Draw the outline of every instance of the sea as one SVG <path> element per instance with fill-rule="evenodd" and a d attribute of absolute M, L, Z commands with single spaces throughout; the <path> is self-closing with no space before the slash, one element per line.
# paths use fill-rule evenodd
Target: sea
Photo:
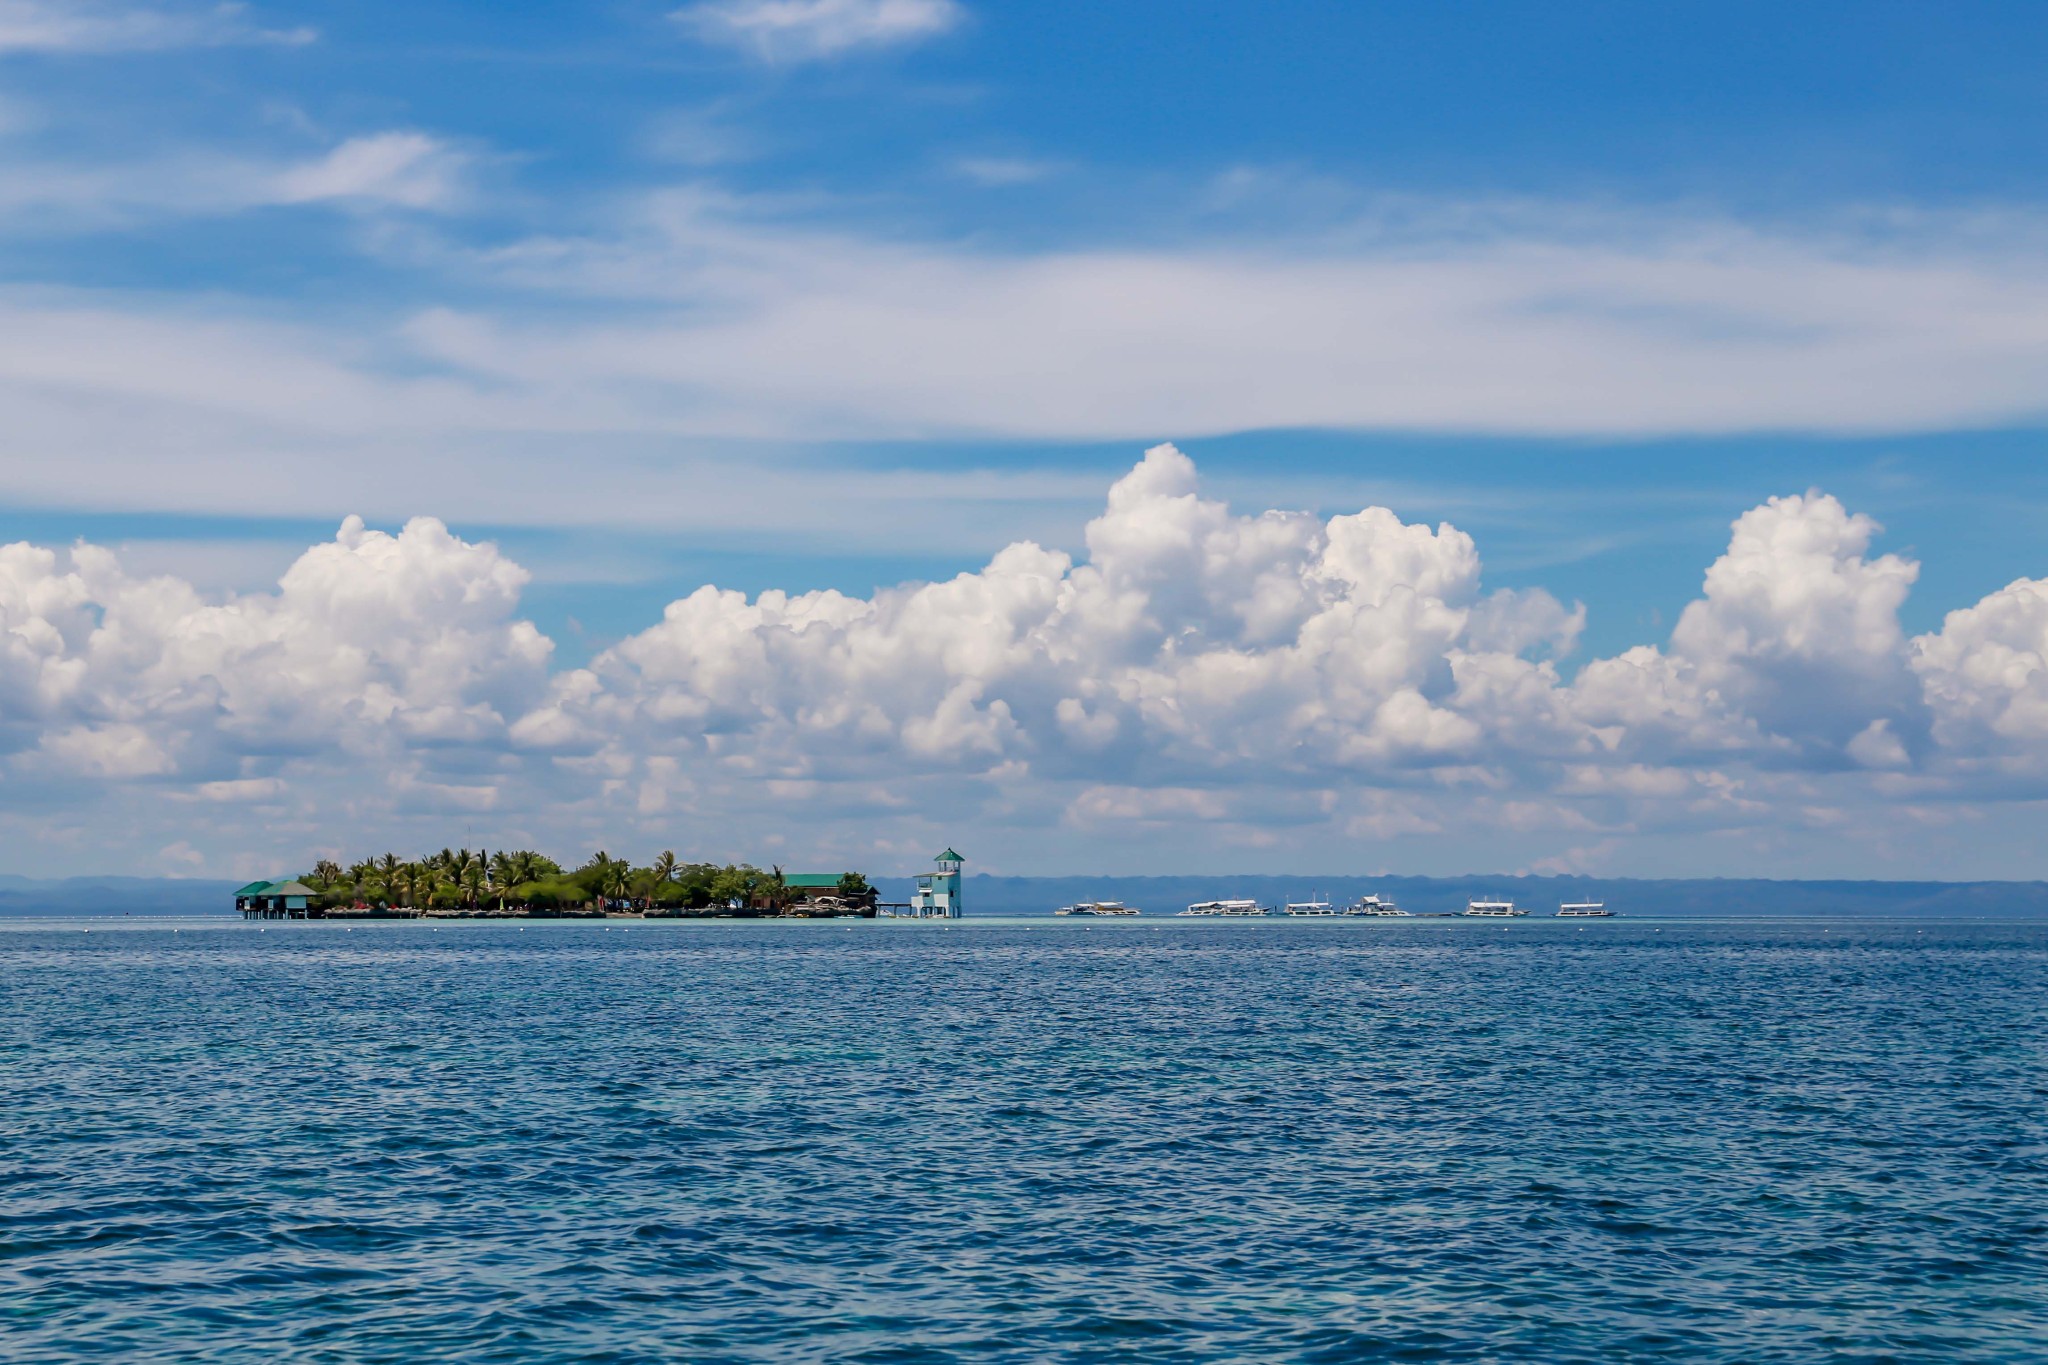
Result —
<path fill-rule="evenodd" d="M 1150 916 L 1133 921 L 389 923 L 76 920 L 0 924 L 0 1356 L 9 1361 L 1162 1361 L 2039 1361 L 2048 1355 L 2048 923 L 1834 920 L 1192 921 Z"/>

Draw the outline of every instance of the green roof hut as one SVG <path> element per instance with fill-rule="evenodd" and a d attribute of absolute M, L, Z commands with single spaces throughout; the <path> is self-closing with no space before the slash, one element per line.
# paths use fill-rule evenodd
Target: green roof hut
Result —
<path fill-rule="evenodd" d="M 253 882 L 235 892 L 235 909 L 246 919 L 310 918 L 310 902 L 318 893 L 295 879 L 281 881 L 265 881 Z"/>

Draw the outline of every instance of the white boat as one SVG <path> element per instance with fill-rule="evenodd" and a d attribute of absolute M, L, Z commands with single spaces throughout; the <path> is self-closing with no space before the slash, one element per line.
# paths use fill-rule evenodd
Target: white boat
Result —
<path fill-rule="evenodd" d="M 1474 898 L 1468 901 L 1468 907 L 1462 914 L 1471 917 L 1525 917 L 1529 911 L 1517 909 L 1512 901 L 1502 900 L 1487 900 Z"/>
<path fill-rule="evenodd" d="M 1390 901 L 1383 900 L 1375 894 L 1369 894 L 1362 897 L 1359 902 L 1347 908 L 1344 913 L 1350 916 L 1393 917 L 1411 917 L 1409 912 L 1401 909 Z"/>
<path fill-rule="evenodd" d="M 1327 901 L 1312 898 L 1309 902 L 1287 903 L 1283 908 L 1285 914 L 1292 916 L 1305 916 L 1312 917 L 1335 916 L 1341 913 Z"/>
<path fill-rule="evenodd" d="M 1142 912 L 1117 901 L 1102 902 L 1080 902 L 1054 910 L 1055 916 L 1137 916 Z"/>
<path fill-rule="evenodd" d="M 1614 917 L 1614 912 L 1605 908 L 1602 902 L 1561 903 L 1556 917 L 1594 918 Z"/>
<path fill-rule="evenodd" d="M 1249 916 L 1260 916 L 1272 914 L 1271 910 L 1258 904 L 1255 900 L 1239 899 L 1192 903 L 1185 911 L 1178 912 L 1180 917 Z"/>

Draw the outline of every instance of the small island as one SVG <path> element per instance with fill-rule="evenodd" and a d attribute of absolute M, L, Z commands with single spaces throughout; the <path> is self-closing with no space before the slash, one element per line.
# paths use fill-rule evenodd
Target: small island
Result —
<path fill-rule="evenodd" d="M 778 866 L 763 870 L 749 864 L 685 863 L 669 850 L 642 866 L 600 850 L 572 870 L 545 855 L 529 850 L 489 852 L 446 848 L 412 861 L 390 853 L 347 865 L 324 859 L 300 877 L 249 884 L 235 893 L 235 909 L 247 919 L 632 917 L 873 918 L 880 908 L 879 895 L 861 872 L 786 873 Z"/>

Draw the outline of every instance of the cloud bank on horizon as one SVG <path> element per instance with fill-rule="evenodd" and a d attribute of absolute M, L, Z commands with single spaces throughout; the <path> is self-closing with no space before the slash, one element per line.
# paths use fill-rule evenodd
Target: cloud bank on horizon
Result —
<path fill-rule="evenodd" d="M 581 669 L 553 666 L 551 642 L 519 613 L 526 572 L 489 544 L 469 544 L 429 517 L 389 535 L 350 517 L 333 541 L 307 549 L 272 592 L 210 599 L 179 579 L 131 576 L 106 549 L 0 548 L 0 769 L 10 845 L 131 865 L 226 871 L 461 828 L 490 843 L 637 839 L 694 846 L 786 837 L 793 852 L 909 866 L 934 838 L 974 844 L 986 862 L 1015 871 L 1117 851 L 1127 868 L 1173 858 L 1196 835 L 1212 861 L 1413 866 L 1431 848 L 1522 850 L 1535 870 L 1629 870 L 1629 846 L 1685 843 L 1746 864 L 1843 873 L 1876 871 L 1902 838 L 1929 846 L 1988 802 L 2037 800 L 2048 777 L 2048 580 L 2022 579 L 1911 638 L 1897 619 L 1918 567 L 1871 547 L 1879 528 L 1819 491 L 1775 497 L 1743 514 L 1665 643 L 1568 665 L 1586 614 L 1541 591 L 1485 590 L 1475 541 L 1451 525 L 1411 525 L 1383 506 L 1326 519 L 1277 509 L 1247 516 L 1201 494 L 1192 460 L 1163 444 L 1114 484 L 1078 558 L 1020 541 L 975 571 L 862 596 L 697 590 Z"/>

